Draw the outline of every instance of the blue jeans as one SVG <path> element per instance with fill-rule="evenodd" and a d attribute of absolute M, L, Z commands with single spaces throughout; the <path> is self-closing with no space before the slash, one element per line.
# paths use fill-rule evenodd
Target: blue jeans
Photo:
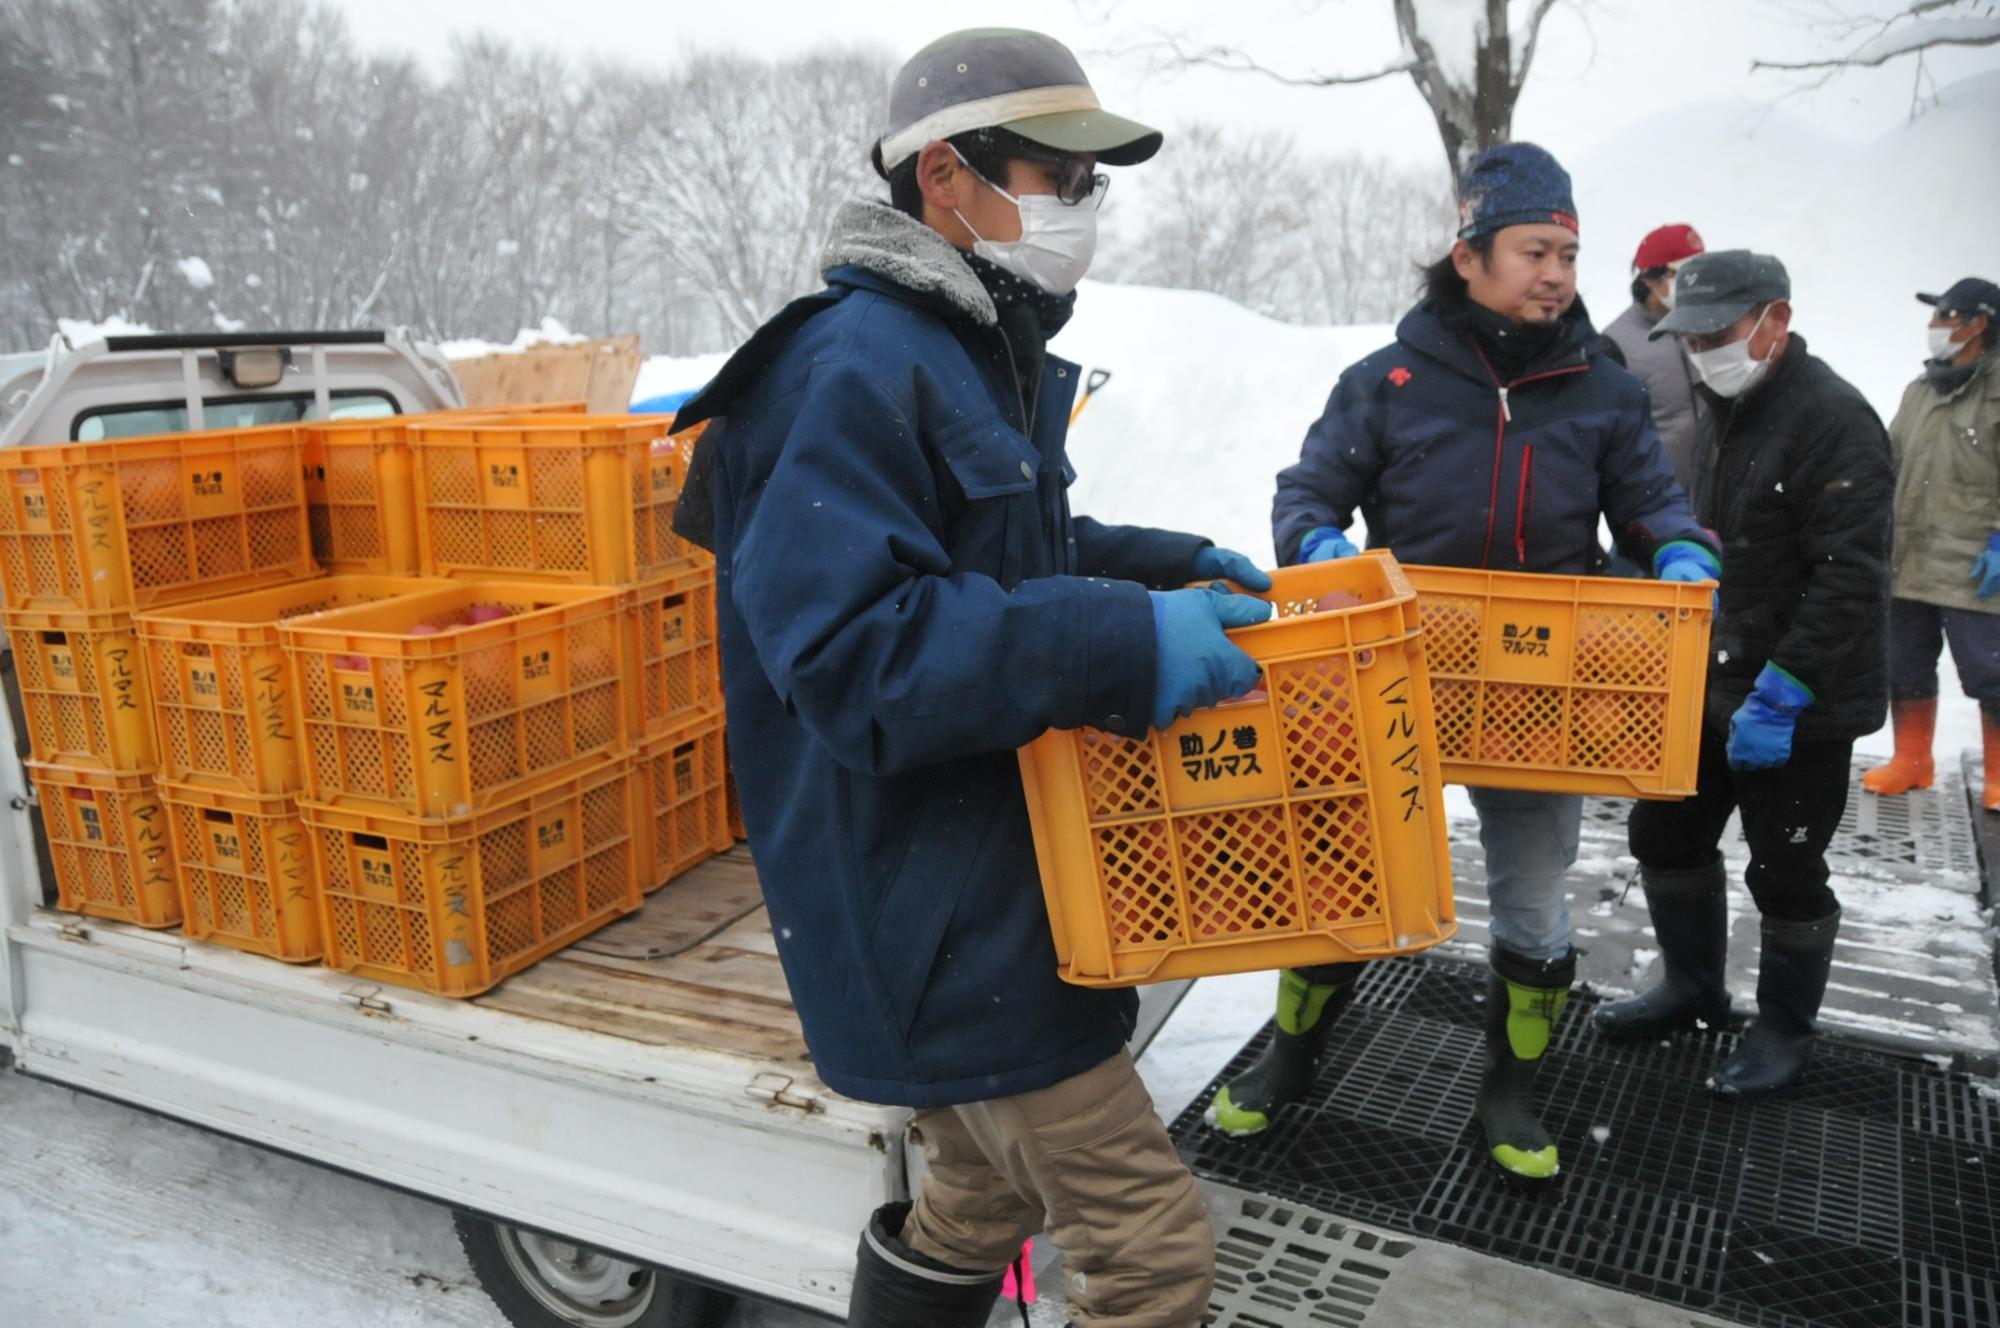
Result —
<path fill-rule="evenodd" d="M 1577 795 L 1497 789 L 1468 789 L 1478 815 L 1487 874 L 1491 941 L 1526 959 L 1543 960 L 1559 958 L 1571 948 L 1565 873 L 1576 862 L 1583 799 Z"/>
<path fill-rule="evenodd" d="M 1578 853 L 1582 800 L 1578 795 L 1476 788 L 1468 789 L 1478 815 L 1488 883 L 1491 941 L 1526 959 L 1538 961 L 1563 957 L 1571 947 L 1565 875 Z M 1310 982 L 1342 985 L 1358 976 L 1366 961 L 1301 967 L 1298 971 Z"/>

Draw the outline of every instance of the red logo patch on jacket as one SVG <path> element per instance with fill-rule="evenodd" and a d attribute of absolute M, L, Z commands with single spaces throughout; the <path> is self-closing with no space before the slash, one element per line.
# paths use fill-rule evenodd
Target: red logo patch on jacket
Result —
<path fill-rule="evenodd" d="M 1387 378 L 1392 384 L 1399 388 L 1407 384 L 1412 379 L 1413 375 L 1406 367 L 1397 366 L 1388 373 Z"/>

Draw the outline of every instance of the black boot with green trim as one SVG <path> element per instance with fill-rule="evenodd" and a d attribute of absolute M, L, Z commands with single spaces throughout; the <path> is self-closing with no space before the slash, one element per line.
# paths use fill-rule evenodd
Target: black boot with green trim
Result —
<path fill-rule="evenodd" d="M 1279 1107 L 1297 1099 L 1311 1084 L 1330 1029 L 1342 1009 L 1351 1002 L 1355 985 L 1366 963 L 1344 963 L 1280 971 L 1275 1026 L 1270 1042 L 1257 1062 L 1218 1091 L 1205 1117 L 1208 1125 L 1236 1138 L 1266 1131 Z"/>
<path fill-rule="evenodd" d="M 1558 1149 L 1541 1122 L 1535 1103 L 1534 1090 L 1538 1067 L 1566 1002 L 1575 975 L 1576 955 L 1573 949 L 1557 960 L 1532 960 L 1495 945 L 1491 952 L 1485 1027 L 1487 1064 L 1475 1109 L 1494 1161 L 1511 1180 L 1534 1184 L 1548 1181 L 1559 1172 Z"/>

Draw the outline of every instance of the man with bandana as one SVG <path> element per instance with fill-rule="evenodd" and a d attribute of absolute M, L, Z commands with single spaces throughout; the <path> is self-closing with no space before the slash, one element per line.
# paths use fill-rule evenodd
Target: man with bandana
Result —
<path fill-rule="evenodd" d="M 1595 559 L 1600 516 L 1607 520 L 1623 554 L 1664 580 L 1702 581 L 1719 575 L 1718 549 L 1696 522 L 1663 454 L 1641 383 L 1608 357 L 1575 292 L 1579 226 L 1569 176 L 1552 155 L 1532 143 L 1509 143 L 1481 152 L 1463 174 L 1459 239 L 1426 273 L 1424 297 L 1398 324 L 1395 343 L 1348 367 L 1304 441 L 1298 463 L 1278 475 L 1272 525 L 1279 560 L 1288 564 L 1349 556 L 1357 550 L 1348 533 L 1357 509 L 1365 520 L 1368 545 L 1390 549 L 1402 562 L 1582 575 Z M 1576 795 L 1475 787 L 1490 911 L 1490 964 L 1484 1012 L 1485 1065 L 1475 1106 L 1492 1162 L 1514 1184 L 1546 1183 L 1560 1168 L 1559 1146 L 1541 1122 L 1535 1080 L 1576 973 L 1564 877 L 1578 850 L 1582 800 Z M 1217 1128 L 1235 1135 L 1259 1133 L 1308 1087 L 1341 1009 L 1352 1001 L 1361 964 L 1335 964 L 1280 973 L 1276 1029 L 1261 1059 L 1218 1092 L 1209 1114 Z"/>

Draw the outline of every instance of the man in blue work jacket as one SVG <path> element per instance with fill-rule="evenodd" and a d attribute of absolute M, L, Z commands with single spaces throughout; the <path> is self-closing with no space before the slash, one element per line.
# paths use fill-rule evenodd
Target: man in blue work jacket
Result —
<path fill-rule="evenodd" d="M 1359 508 L 1369 541 L 1405 562 L 1545 573 L 1584 574 L 1596 550 L 1600 514 L 1608 520 L 1621 552 L 1664 579 L 1702 580 L 1719 574 L 1716 545 L 1698 525 L 1664 457 L 1640 382 L 1606 356 L 1576 293 L 1577 218 L 1568 174 L 1550 154 L 1531 143 L 1489 148 L 1470 163 L 1463 178 L 1460 231 L 1450 254 L 1427 270 L 1425 298 L 1398 324 L 1396 341 L 1344 371 L 1294 465 L 1279 473 L 1273 511 L 1274 539 L 1282 564 L 1344 557 L 1357 551 L 1345 533 Z M 1575 975 L 1564 878 L 1578 851 L 1580 796 L 1477 787 L 1470 791 L 1479 817 L 1491 911 L 1485 1071 L 1475 1107 L 1493 1160 L 1511 1180 L 1543 1183 L 1559 1170 L 1559 1151 L 1537 1115 L 1535 1073 Z M 1267 1129 L 1275 1110 L 1305 1090 L 1338 1011 L 1352 999 L 1360 963 L 1282 972 L 1275 1034 L 1261 1060 L 1218 1092 L 1209 1115 L 1216 1127 L 1240 1136 Z"/>
<path fill-rule="evenodd" d="M 1201 1201 L 1124 1049 L 1137 1005 L 1132 995 L 1060 982 L 1015 752 L 1047 729 L 1092 726 L 1133 737 L 1255 685 L 1258 669 L 1223 633 L 1268 617 L 1264 601 L 1185 583 L 1219 577 L 1267 590 L 1270 580 L 1245 558 L 1192 536 L 1073 518 L 1064 443 L 1078 369 L 1048 353 L 1094 250 L 1104 165 L 1136 165 L 1155 154 L 1162 135 L 1102 109 L 1071 52 L 1040 33 L 987 28 L 951 34 L 919 52 L 897 76 L 875 162 L 891 201 L 851 203 L 838 214 L 823 262 L 828 288 L 779 312 L 680 414 L 685 424 L 710 418 L 676 524 L 716 553 L 731 757 L 779 951 L 818 1073 L 831 1088 L 859 1099 L 912 1106 L 929 1165 L 916 1203 L 881 1208 L 863 1233 L 849 1320 L 876 1328 L 983 1326 L 1008 1262 L 1045 1225 L 1066 1257 L 1072 1320 L 1101 1328 L 1181 1328 L 1201 1321 L 1213 1275 L 1213 1244 Z"/>

